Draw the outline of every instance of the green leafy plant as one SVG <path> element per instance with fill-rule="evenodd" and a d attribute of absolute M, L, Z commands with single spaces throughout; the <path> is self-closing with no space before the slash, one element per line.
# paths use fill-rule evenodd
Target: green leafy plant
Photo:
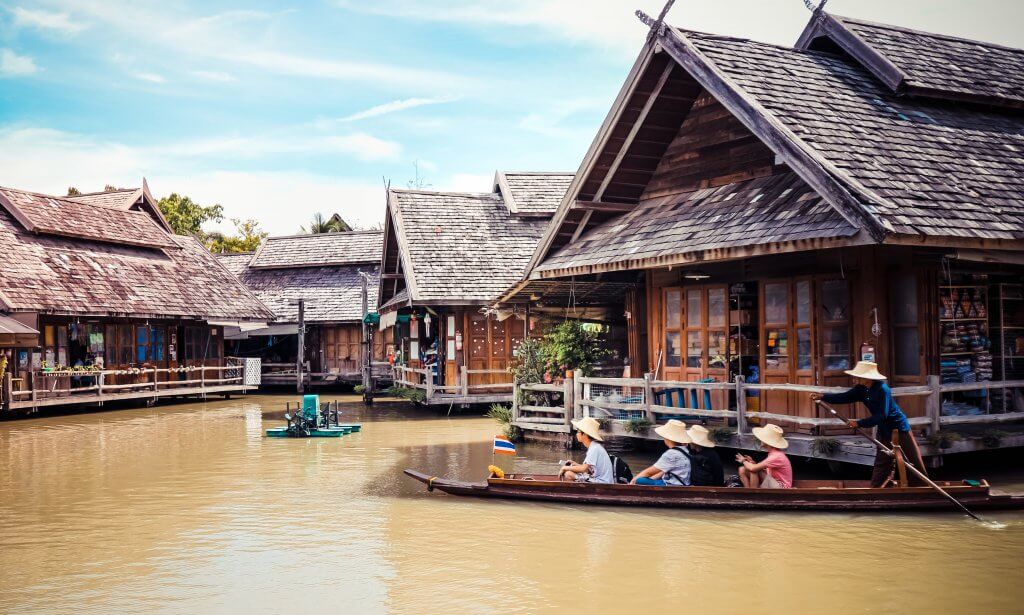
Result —
<path fill-rule="evenodd" d="M 733 430 L 725 426 L 719 426 L 711 429 L 709 432 L 710 439 L 717 444 L 725 444 L 729 442 L 734 434 Z"/>
<path fill-rule="evenodd" d="M 989 448 L 997 448 L 1005 437 L 1011 435 L 1010 433 L 999 429 L 992 428 L 984 430 L 980 435 L 982 443 Z"/>
<path fill-rule="evenodd" d="M 594 418 L 598 422 L 599 428 L 603 431 L 607 431 L 611 423 L 611 419 L 607 418 Z"/>
<path fill-rule="evenodd" d="M 420 404 L 426 401 L 426 393 L 420 389 L 398 386 L 392 386 L 385 390 L 384 393 L 389 396 L 406 399 L 414 403 Z"/>
<path fill-rule="evenodd" d="M 359 384 L 354 386 L 354 392 L 358 394 L 366 393 L 367 387 L 361 384 Z"/>
<path fill-rule="evenodd" d="M 647 418 L 632 418 L 624 422 L 624 428 L 627 433 L 634 434 L 645 434 L 652 424 Z"/>
<path fill-rule="evenodd" d="M 951 431 L 942 430 L 931 434 L 927 437 L 927 441 L 932 445 L 944 450 L 952 447 L 957 442 L 963 440 L 963 436 L 959 433 Z"/>
<path fill-rule="evenodd" d="M 542 341 L 535 338 L 525 338 L 516 351 L 511 370 L 516 382 L 520 384 L 536 384 L 545 381 L 545 363 L 543 355 Z M 523 405 L 551 406 L 551 394 L 539 391 L 529 391 L 518 389 L 518 404 Z"/>
<path fill-rule="evenodd" d="M 831 437 L 817 437 L 813 440 L 811 448 L 814 455 L 819 456 L 830 456 L 835 454 L 840 448 L 840 442 L 837 438 Z"/>
<path fill-rule="evenodd" d="M 0 355 L 0 380 L 2 380 L 6 372 L 8 364 L 8 358 L 4 355 Z"/>
<path fill-rule="evenodd" d="M 502 425 L 506 425 L 511 424 L 513 417 L 512 411 L 510 407 L 502 404 L 492 404 L 485 415 Z"/>
<path fill-rule="evenodd" d="M 569 369 L 583 376 L 592 376 L 593 367 L 609 356 L 610 352 L 604 345 L 601 339 L 600 330 L 577 320 L 565 320 L 552 328 L 545 336 L 542 345 L 542 357 L 544 361 L 545 379 L 549 381 L 555 378 L 564 377 Z"/>

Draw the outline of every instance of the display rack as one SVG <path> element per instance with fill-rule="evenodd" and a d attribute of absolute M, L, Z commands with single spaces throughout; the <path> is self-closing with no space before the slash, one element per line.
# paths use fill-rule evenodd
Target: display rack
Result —
<path fill-rule="evenodd" d="M 998 283 L 991 286 L 990 295 L 992 299 L 991 330 L 993 343 L 992 348 L 994 378 L 998 380 L 1024 380 L 1024 284 L 1016 283 Z M 992 391 L 992 411 L 1004 412 L 1017 411 L 1024 411 L 1024 391 L 1012 389 L 997 389 Z"/>
<path fill-rule="evenodd" d="M 975 383 L 991 380 L 993 375 L 993 360 L 989 330 L 989 306 L 987 277 L 979 276 L 959 276 L 950 280 L 949 284 L 939 286 L 939 324 L 940 378 L 943 384 Z M 987 412 L 991 409 L 987 390 L 979 390 L 947 395 L 943 402 L 943 414 L 975 414 Z"/>

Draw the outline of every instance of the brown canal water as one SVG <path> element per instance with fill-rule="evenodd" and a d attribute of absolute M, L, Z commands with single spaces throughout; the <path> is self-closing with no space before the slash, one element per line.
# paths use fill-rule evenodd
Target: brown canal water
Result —
<path fill-rule="evenodd" d="M 346 419 L 363 421 L 363 432 L 338 439 L 277 440 L 263 438 L 264 429 L 280 425 L 285 396 L 70 415 L 0 423 L 0 613 L 383 613 L 604 612 L 803 613 L 1021 613 L 1024 594 L 1024 514 L 992 514 L 1004 527 L 994 530 L 953 514 L 895 515 L 664 511 L 469 500 L 428 493 L 400 472 L 407 466 L 440 475 L 479 479 L 486 475 L 494 424 L 486 418 L 444 416 L 399 404 L 345 405 Z M 545 471 L 566 453 L 541 447 L 521 447 L 518 470 Z M 1024 492 L 1024 472 L 1013 470 L 994 473 L 1003 486 Z M 634 468 L 650 460 L 650 456 L 633 456 Z"/>

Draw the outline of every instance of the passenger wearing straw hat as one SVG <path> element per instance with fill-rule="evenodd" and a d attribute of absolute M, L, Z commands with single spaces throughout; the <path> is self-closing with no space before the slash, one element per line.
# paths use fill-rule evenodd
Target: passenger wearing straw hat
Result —
<path fill-rule="evenodd" d="M 656 428 L 655 433 L 662 437 L 665 445 L 668 448 L 654 464 L 640 472 L 632 479 L 631 484 L 653 486 L 689 486 L 691 482 L 691 464 L 689 456 L 685 451 L 683 447 L 691 442 L 684 422 L 672 419 L 665 424 Z"/>
<path fill-rule="evenodd" d="M 576 439 L 587 448 L 587 452 L 584 461 L 580 464 L 569 461 L 559 469 L 559 479 L 566 481 L 604 483 L 615 483 L 613 464 L 609 455 L 601 443 L 603 439 L 600 434 L 600 425 L 597 420 L 591 417 L 585 417 L 571 422 L 576 429 Z"/>
<path fill-rule="evenodd" d="M 736 454 L 736 461 L 740 463 L 739 476 L 744 487 L 751 488 L 791 488 L 793 483 L 793 474 L 791 464 L 783 451 L 788 447 L 788 442 L 783 436 L 784 432 L 781 427 L 773 424 L 768 424 L 764 426 L 752 429 L 752 433 L 760 442 L 762 448 L 768 451 L 767 457 L 760 462 L 756 462 L 748 455 Z"/>
<path fill-rule="evenodd" d="M 844 372 L 854 378 L 855 386 L 846 392 L 826 394 L 812 394 L 811 399 L 815 401 L 819 400 L 832 404 L 842 404 L 862 402 L 871 413 L 871 417 L 849 422 L 851 428 L 864 428 L 877 427 L 877 439 L 883 442 L 891 442 L 900 446 L 909 462 L 922 472 L 926 472 L 921 453 L 906 416 L 893 398 L 891 389 L 886 383 L 886 376 L 879 372 L 876 363 L 867 361 L 859 361 L 853 369 Z M 871 481 L 871 487 L 884 487 L 892 474 L 894 459 L 879 449 L 876 454 Z M 915 475 L 910 478 L 911 484 L 920 485 L 926 484 Z"/>
<path fill-rule="evenodd" d="M 724 486 L 724 472 L 721 460 L 718 454 L 714 451 L 715 443 L 710 437 L 710 431 L 702 425 L 693 425 L 686 431 L 691 440 L 688 446 L 689 450 L 688 454 L 691 462 L 691 484 L 695 486 Z"/>

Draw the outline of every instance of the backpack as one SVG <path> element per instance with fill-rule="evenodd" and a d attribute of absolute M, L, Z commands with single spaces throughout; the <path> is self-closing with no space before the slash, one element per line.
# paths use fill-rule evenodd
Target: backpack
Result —
<path fill-rule="evenodd" d="M 722 486 L 723 482 L 721 477 L 705 454 L 693 455 L 683 447 L 673 447 L 687 457 L 690 461 L 691 467 L 690 484 L 694 486 Z"/>
<path fill-rule="evenodd" d="M 633 474 L 627 463 L 618 456 L 610 455 L 610 459 L 612 464 L 614 481 L 619 484 L 629 484 L 633 479 Z"/>

